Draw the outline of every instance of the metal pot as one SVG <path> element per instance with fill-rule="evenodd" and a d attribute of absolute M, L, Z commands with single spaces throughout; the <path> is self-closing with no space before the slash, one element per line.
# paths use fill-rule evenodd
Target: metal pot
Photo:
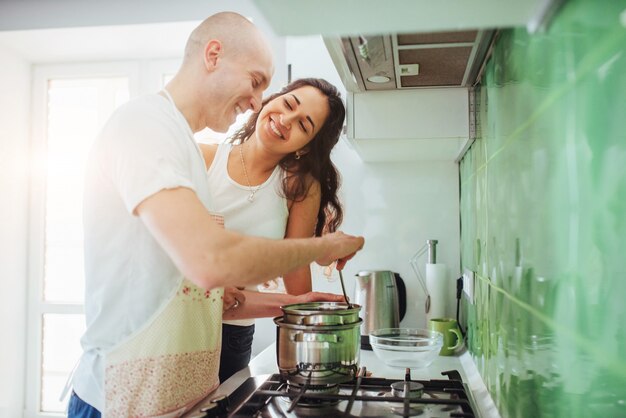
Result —
<path fill-rule="evenodd" d="M 339 325 L 299 325 L 285 322 L 283 317 L 277 317 L 273 319 L 277 327 L 277 360 L 280 373 L 288 382 L 298 384 L 322 385 L 346 382 L 354 378 L 358 369 L 360 350 L 360 326 L 362 321 L 359 317 L 357 322 Z"/>
<path fill-rule="evenodd" d="M 284 313 L 283 317 L 285 323 L 301 325 L 335 325 L 352 324 L 359 321 L 359 317 L 360 305 L 352 305 L 348 309 L 348 304 L 335 302 L 311 302 L 309 303 L 301 303 L 282 306 L 281 309 Z"/>

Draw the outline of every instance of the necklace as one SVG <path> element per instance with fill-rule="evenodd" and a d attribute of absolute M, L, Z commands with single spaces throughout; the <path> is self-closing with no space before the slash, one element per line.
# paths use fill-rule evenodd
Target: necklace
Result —
<path fill-rule="evenodd" d="M 250 193 L 250 194 L 247 198 L 248 202 L 253 202 L 255 193 L 259 190 L 260 186 L 260 185 L 253 188 L 250 181 L 247 171 L 243 155 L 243 147 L 244 143 L 240 144 L 239 151 L 241 162 Z"/>

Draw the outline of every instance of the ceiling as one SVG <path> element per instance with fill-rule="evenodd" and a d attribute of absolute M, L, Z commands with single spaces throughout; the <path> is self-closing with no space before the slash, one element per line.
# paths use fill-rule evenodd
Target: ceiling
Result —
<path fill-rule="evenodd" d="M 128 25 L 66 28 L 42 29 L 14 31 L 0 31 L 0 44 L 9 49 L 27 61 L 37 64 L 45 63 L 85 61 L 96 61 L 155 58 L 176 58 L 181 56 L 181 45 L 185 44 L 188 36 L 199 22 L 195 21 L 182 22 Z"/>

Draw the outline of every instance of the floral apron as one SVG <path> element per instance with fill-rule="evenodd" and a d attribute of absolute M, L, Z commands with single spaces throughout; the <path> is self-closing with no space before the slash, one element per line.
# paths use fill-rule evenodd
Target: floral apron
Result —
<path fill-rule="evenodd" d="M 108 352 L 105 357 L 105 416 L 109 418 L 126 417 L 179 417 L 220 385 L 218 377 L 221 340 L 223 289 L 205 290 L 196 286 L 186 279 L 182 279 L 177 290 L 147 324 Z M 223 226 L 223 220 L 216 219 Z"/>

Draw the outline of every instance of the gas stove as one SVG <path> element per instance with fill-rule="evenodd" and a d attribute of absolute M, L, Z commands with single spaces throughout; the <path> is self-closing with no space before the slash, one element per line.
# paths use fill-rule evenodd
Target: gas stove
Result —
<path fill-rule="evenodd" d="M 403 379 L 391 379 L 368 377 L 366 369 L 362 367 L 356 378 L 345 383 L 329 385 L 290 384 L 278 374 L 250 377 L 245 381 L 228 397 L 224 396 L 203 402 L 189 418 L 232 417 L 352 417 L 475 417 L 476 408 L 470 392 L 457 370 L 453 370 L 441 373 L 448 379 L 412 380 L 408 368 Z"/>

